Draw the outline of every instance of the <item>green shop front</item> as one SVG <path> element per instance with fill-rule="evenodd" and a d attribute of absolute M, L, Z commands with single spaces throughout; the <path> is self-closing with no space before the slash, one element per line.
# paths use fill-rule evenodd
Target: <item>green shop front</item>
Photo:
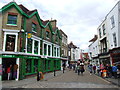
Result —
<path fill-rule="evenodd" d="M 55 70 L 61 70 L 61 60 L 58 58 L 42 58 L 39 56 L 40 57 L 36 56 L 32 56 L 16 55 L 1 55 L 2 59 L 1 57 L 2 63 L 2 80 L 7 80 L 8 78 L 7 72 L 7 68 L 11 65 L 14 66 L 16 64 L 18 65 L 17 74 L 17 78 L 16 80 L 20 80 L 25 78 L 30 75 L 34 75 L 38 72 L 36 72 L 37 69 L 42 72 L 44 73 L 49 72 L 51 72 Z M 12 78 L 11 80 L 15 80 L 16 79 Z"/>
<path fill-rule="evenodd" d="M 55 70 L 61 70 L 61 60 L 57 58 L 42 58 L 41 61 L 42 65 L 41 63 L 42 69 L 43 74 L 44 73 L 49 72 L 51 72 Z"/>
<path fill-rule="evenodd" d="M 26 78 L 26 76 L 36 74 L 36 69 L 38 68 L 39 71 L 43 71 L 41 69 L 41 61 L 40 63 L 41 58 L 40 57 L 30 56 L 15 55 L 2 55 L 2 80 L 7 80 L 8 78 L 7 69 L 10 65 L 14 66 L 16 63 L 18 65 L 17 74 L 17 79 L 15 79 L 18 80 Z M 15 80 L 14 78 L 13 77 L 13 73 L 12 71 L 12 76 L 11 80 Z"/>

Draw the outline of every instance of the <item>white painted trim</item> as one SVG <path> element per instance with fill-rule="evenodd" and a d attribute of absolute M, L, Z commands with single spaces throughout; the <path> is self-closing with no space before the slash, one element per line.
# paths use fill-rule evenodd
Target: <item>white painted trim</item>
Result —
<path fill-rule="evenodd" d="M 4 32 L 4 39 L 3 43 L 4 41 L 3 46 L 3 51 L 5 51 L 6 41 L 6 34 Z"/>
<path fill-rule="evenodd" d="M 26 34 L 26 44 L 25 49 L 25 53 L 27 53 L 27 43 L 28 39 Z"/>
<path fill-rule="evenodd" d="M 38 46 L 38 53 L 40 56 L 40 41 L 39 39 Z"/>
<path fill-rule="evenodd" d="M 32 35 L 32 39 L 38 40 L 42 40 L 42 39 L 34 35 Z"/>
<path fill-rule="evenodd" d="M 42 55 L 44 55 L 44 43 L 42 43 L 42 48 L 43 46 L 42 50 L 42 52 L 43 50 Z"/>
<path fill-rule="evenodd" d="M 33 41 L 32 44 L 32 54 L 34 54 L 34 40 L 31 41 Z"/>
<path fill-rule="evenodd" d="M 47 45 L 47 57 L 48 55 L 48 43 Z"/>
<path fill-rule="evenodd" d="M 52 45 L 54 43 L 48 42 L 50 41 L 43 40 L 43 43 L 48 43 L 46 44 Z"/>
<path fill-rule="evenodd" d="M 50 44 L 51 48 L 50 56 L 52 56 L 52 44 L 51 46 Z"/>
<path fill-rule="evenodd" d="M 19 79 L 19 69 L 20 65 L 19 62 L 19 58 L 16 59 L 16 63 L 18 66 L 17 73 L 17 77 L 16 81 L 20 80 Z"/>
<path fill-rule="evenodd" d="M 16 36 L 15 39 L 15 48 L 14 52 L 17 52 L 17 45 L 18 37 L 18 33 L 16 32 L 4 32 L 4 40 L 3 47 L 3 51 L 5 51 L 6 41 L 6 35 L 15 35 Z"/>
<path fill-rule="evenodd" d="M 2 64 L 2 58 L 0 58 L 0 64 Z"/>
<path fill-rule="evenodd" d="M 15 30 L 7 29 L 3 29 L 3 31 L 8 32 L 13 32 L 17 33 L 21 31 L 19 30 Z"/>
<path fill-rule="evenodd" d="M 18 41 L 17 43 L 18 39 L 18 33 L 16 34 L 15 45 L 15 52 L 17 52 L 17 48 L 18 44 L 17 46 Z"/>

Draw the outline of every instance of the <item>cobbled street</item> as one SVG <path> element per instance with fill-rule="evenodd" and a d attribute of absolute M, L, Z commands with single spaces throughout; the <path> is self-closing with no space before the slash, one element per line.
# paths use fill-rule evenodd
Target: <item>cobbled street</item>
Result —
<path fill-rule="evenodd" d="M 32 78 L 34 77 L 26 79 L 25 80 L 15 81 L 10 82 L 10 81 L 3 82 L 3 88 L 11 88 L 9 87 L 14 88 L 118 88 L 118 86 L 114 85 L 102 78 L 93 74 L 91 76 L 88 71 L 85 71 L 84 75 L 83 76 L 81 75 L 76 75 L 78 74 L 73 71 L 74 70 L 69 71 L 69 70 L 64 73 L 61 72 L 63 71 L 58 71 L 57 70 L 56 75 L 55 77 L 53 73 L 49 73 L 45 76 L 44 80 L 38 81 L 36 81 L 36 77 Z"/>

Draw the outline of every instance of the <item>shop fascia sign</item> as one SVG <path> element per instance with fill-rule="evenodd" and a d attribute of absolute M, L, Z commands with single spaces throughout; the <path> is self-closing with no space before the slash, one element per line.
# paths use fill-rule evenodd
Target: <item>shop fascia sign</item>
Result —
<path fill-rule="evenodd" d="M 34 57 L 30 56 L 26 58 L 35 59 L 39 59 L 39 57 Z"/>
<path fill-rule="evenodd" d="M 6 57 L 10 58 L 17 57 L 14 55 L 2 55 L 2 57 Z"/>

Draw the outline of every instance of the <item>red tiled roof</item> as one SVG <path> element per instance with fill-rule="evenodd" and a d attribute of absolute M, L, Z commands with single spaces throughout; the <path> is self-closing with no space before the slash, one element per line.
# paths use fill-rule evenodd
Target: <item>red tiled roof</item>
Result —
<path fill-rule="evenodd" d="M 36 10 L 31 10 L 31 11 L 26 8 L 26 7 L 21 4 L 19 5 L 18 5 L 22 10 L 24 12 L 29 15 L 30 15 L 34 12 L 38 10 L 34 9 Z"/>
<path fill-rule="evenodd" d="M 49 21 L 50 20 L 46 20 L 46 21 L 41 20 L 43 25 L 46 25 Z"/>

